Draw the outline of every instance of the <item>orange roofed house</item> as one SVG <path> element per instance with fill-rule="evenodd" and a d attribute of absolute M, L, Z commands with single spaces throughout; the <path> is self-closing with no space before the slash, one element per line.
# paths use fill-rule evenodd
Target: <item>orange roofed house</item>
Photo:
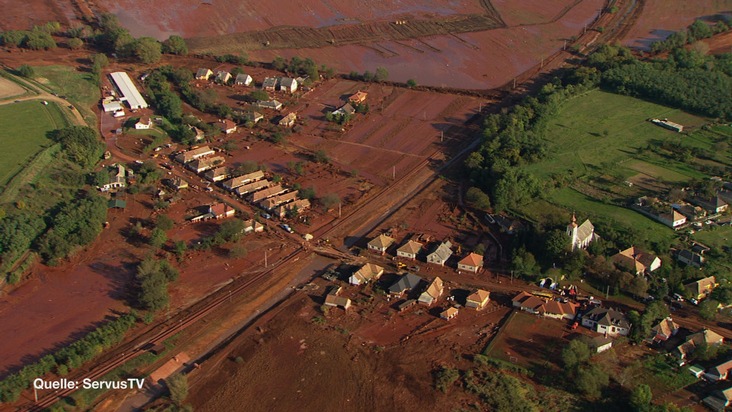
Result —
<path fill-rule="evenodd" d="M 539 314 L 545 312 L 544 306 L 545 302 L 544 300 L 527 292 L 523 291 L 512 299 L 512 306 L 521 310 L 534 314 Z"/>
<path fill-rule="evenodd" d="M 231 134 L 236 132 L 237 131 L 237 127 L 236 123 L 231 120 L 227 119 L 220 119 L 216 124 L 216 125 L 221 131 L 222 132 L 226 134 Z"/>
<path fill-rule="evenodd" d="M 476 273 L 483 265 L 483 256 L 479 255 L 475 253 L 470 253 L 464 258 L 458 262 L 458 269 Z"/>
<path fill-rule="evenodd" d="M 363 103 L 367 98 L 368 94 L 365 92 L 359 90 L 348 98 L 348 101 L 352 103 L 358 103 L 356 104 Z"/>
<path fill-rule="evenodd" d="M 213 215 L 215 219 L 219 219 L 231 217 L 235 215 L 235 209 L 234 209 L 226 204 L 222 203 L 216 203 L 218 204 L 211 205 L 209 209 L 209 213 Z"/>
<path fill-rule="evenodd" d="M 490 301 L 490 292 L 480 289 L 479 289 L 467 297 L 465 307 L 472 308 L 479 310 L 483 309 Z"/>
<path fill-rule="evenodd" d="M 661 267 L 661 260 L 656 256 L 652 254 L 644 252 L 633 246 L 618 253 L 611 258 L 614 263 L 627 269 L 632 271 L 632 273 L 639 275 L 652 272 Z"/>

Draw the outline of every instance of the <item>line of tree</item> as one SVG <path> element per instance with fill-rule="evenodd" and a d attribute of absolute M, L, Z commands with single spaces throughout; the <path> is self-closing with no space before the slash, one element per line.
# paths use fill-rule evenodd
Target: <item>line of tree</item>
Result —
<path fill-rule="evenodd" d="M 346 77 L 349 79 L 354 80 L 369 82 L 380 82 L 388 80 L 389 74 L 387 69 L 383 67 L 378 67 L 373 73 L 368 70 L 361 74 L 355 71 L 351 71 Z M 411 87 L 417 86 L 415 81 L 414 83 Z"/>
<path fill-rule="evenodd" d="M 657 41 L 651 44 L 651 51 L 655 53 L 676 49 L 703 39 L 709 38 L 716 34 L 724 32 L 730 29 L 730 22 L 724 18 L 720 18 L 713 26 L 701 20 L 696 20 L 684 30 L 673 33 L 663 40 Z"/>
<path fill-rule="evenodd" d="M 8 376 L 0 382 L 0 402 L 14 402 L 18 400 L 22 391 L 29 388 L 32 381 L 53 371 L 60 376 L 66 376 L 70 371 L 78 368 L 85 362 L 89 361 L 122 340 L 124 336 L 137 322 L 136 314 L 125 314 L 115 319 L 106 323 L 75 342 L 50 354 L 43 357 L 36 362 L 26 366 L 18 372 Z"/>
<path fill-rule="evenodd" d="M 0 33 L 0 45 L 8 47 L 19 47 L 34 50 L 44 50 L 53 49 L 58 46 L 52 36 L 60 31 L 60 24 L 57 22 L 49 22 L 44 25 L 39 26 L 35 26 L 30 30 L 11 30 Z"/>
<path fill-rule="evenodd" d="M 696 43 L 689 48 L 681 46 L 671 50 L 667 59 L 662 59 L 651 61 L 642 61 L 635 58 L 629 49 L 621 46 L 605 45 L 600 48 L 588 58 L 587 64 L 601 73 L 601 86 L 609 91 L 639 97 L 706 116 L 727 119 L 732 118 L 732 54 L 723 54 L 715 56 L 707 56 L 708 46 L 703 43 Z"/>

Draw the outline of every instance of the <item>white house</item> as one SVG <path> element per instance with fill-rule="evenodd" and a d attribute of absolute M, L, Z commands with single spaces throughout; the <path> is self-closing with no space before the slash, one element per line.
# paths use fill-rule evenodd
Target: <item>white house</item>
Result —
<path fill-rule="evenodd" d="M 599 333 L 606 334 L 610 336 L 616 336 L 618 335 L 627 336 L 630 330 L 631 326 L 624 314 L 613 309 L 599 307 L 595 307 L 585 314 L 582 319 L 582 325 Z"/>
<path fill-rule="evenodd" d="M 135 129 L 140 130 L 150 129 L 152 127 L 153 123 L 151 118 L 147 116 L 144 116 L 139 119 L 135 124 Z"/>
<path fill-rule="evenodd" d="M 287 77 L 284 77 L 280 79 L 280 91 L 285 91 L 290 93 L 294 93 L 297 89 L 298 87 L 298 83 L 296 79 Z"/>
<path fill-rule="evenodd" d="M 422 248 L 422 244 L 412 240 L 409 241 L 397 249 L 397 256 L 410 259 L 416 259 L 417 255 Z"/>
<path fill-rule="evenodd" d="M 447 261 L 453 253 L 451 249 L 452 244 L 448 240 L 440 244 L 434 251 L 427 256 L 427 262 L 437 264 L 443 266 Z"/>
<path fill-rule="evenodd" d="M 235 80 L 235 85 L 237 85 L 250 86 L 253 80 L 251 76 L 247 74 L 241 73 L 242 74 L 238 74 Z"/>
<path fill-rule="evenodd" d="M 394 239 L 388 236 L 382 234 L 368 242 L 368 249 L 379 253 L 384 254 L 386 251 L 395 241 Z"/>

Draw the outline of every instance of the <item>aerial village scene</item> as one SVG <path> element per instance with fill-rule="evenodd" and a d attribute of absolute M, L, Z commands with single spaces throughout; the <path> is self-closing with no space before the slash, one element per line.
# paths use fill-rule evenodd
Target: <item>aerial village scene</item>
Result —
<path fill-rule="evenodd" d="M 0 242 L 0 411 L 659 411 L 732 411 L 732 0 L 449 0 L 354 1 L 300 0 L 277 2 L 242 0 L 0 0 Z"/>

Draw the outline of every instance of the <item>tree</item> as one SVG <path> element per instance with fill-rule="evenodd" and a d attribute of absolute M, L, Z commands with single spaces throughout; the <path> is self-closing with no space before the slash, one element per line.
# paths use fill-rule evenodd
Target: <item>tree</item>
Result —
<path fill-rule="evenodd" d="M 699 40 L 711 37 L 714 33 L 712 27 L 708 25 L 708 24 L 701 20 L 697 20 L 689 26 L 688 31 L 688 36 L 690 41 Z"/>
<path fill-rule="evenodd" d="M 84 41 L 78 38 L 70 38 L 67 42 L 67 44 L 70 49 L 75 50 L 82 48 L 84 44 Z"/>
<path fill-rule="evenodd" d="M 178 277 L 178 272 L 166 261 L 161 261 L 148 257 L 139 263 L 136 275 L 136 279 L 139 286 L 137 297 L 138 304 L 144 309 L 153 311 L 157 311 L 166 307 L 169 303 L 168 286 L 168 282 L 174 280 Z"/>
<path fill-rule="evenodd" d="M 158 228 L 164 231 L 168 231 L 174 227 L 174 222 L 168 215 L 162 214 L 156 218 L 156 222 L 155 224 L 156 228 Z"/>
<path fill-rule="evenodd" d="M 179 260 L 181 260 L 185 254 L 187 250 L 187 245 L 185 241 L 181 240 L 174 242 L 174 251 Z"/>
<path fill-rule="evenodd" d="M 18 69 L 18 73 L 22 76 L 28 78 L 33 78 L 35 74 L 33 68 L 26 64 L 22 64 Z"/>
<path fill-rule="evenodd" d="M 252 90 L 254 91 L 250 92 L 248 96 L 251 101 L 265 101 L 269 100 L 269 96 L 266 91 L 262 90 Z"/>
<path fill-rule="evenodd" d="M 566 368 L 570 370 L 573 370 L 577 368 L 582 364 L 588 361 L 591 355 L 590 349 L 586 343 L 578 339 L 570 341 L 569 345 L 563 349 L 561 355 L 562 361 Z"/>
<path fill-rule="evenodd" d="M 168 388 L 170 394 L 170 398 L 177 406 L 181 406 L 185 400 L 188 395 L 188 384 L 186 375 L 179 373 L 167 379 L 166 380 L 166 385 Z"/>
<path fill-rule="evenodd" d="M 167 236 L 164 230 L 158 228 L 154 228 L 151 233 L 148 243 L 155 248 L 159 248 L 163 246 L 167 241 Z"/>
<path fill-rule="evenodd" d="M 304 199 L 311 200 L 312 200 L 316 197 L 316 193 L 314 188 L 310 187 L 310 188 L 299 189 L 298 196 Z"/>
<path fill-rule="evenodd" d="M 272 61 L 272 66 L 275 70 L 282 71 L 287 67 L 287 61 L 283 58 L 279 56 L 278 56 Z"/>
<path fill-rule="evenodd" d="M 577 374 L 576 383 L 577 388 L 591 400 L 598 399 L 601 395 L 602 390 L 609 385 L 609 375 L 605 372 L 597 365 L 591 364 L 580 368 Z"/>
<path fill-rule="evenodd" d="M 150 37 L 141 37 L 134 41 L 132 45 L 132 54 L 143 63 L 148 64 L 156 63 L 160 60 L 162 53 L 162 46 L 158 41 Z"/>
<path fill-rule="evenodd" d="M 703 319 L 708 320 L 714 320 L 717 315 L 717 311 L 719 306 L 719 302 L 713 299 L 709 298 L 701 302 L 698 307 L 699 309 L 699 314 Z"/>
<path fill-rule="evenodd" d="M 725 305 L 728 305 L 732 304 L 732 285 L 724 285 L 726 286 L 721 286 L 714 289 L 711 295 L 711 298 Z"/>
<path fill-rule="evenodd" d="M 466 199 L 470 206 L 477 209 L 488 210 L 491 206 L 490 198 L 483 191 L 476 187 L 470 187 L 466 193 Z"/>
<path fill-rule="evenodd" d="M 21 44 L 22 47 L 35 50 L 44 50 L 53 49 L 57 47 L 56 43 L 50 34 L 42 29 L 35 28 L 26 35 Z"/>
<path fill-rule="evenodd" d="M 522 275 L 525 277 L 533 278 L 539 271 L 539 267 L 533 254 L 527 251 L 525 248 L 521 247 L 515 251 L 512 259 L 511 266 L 512 270 L 516 271 L 518 275 Z"/>
<path fill-rule="evenodd" d="M 635 276 L 627 288 L 628 292 L 638 297 L 645 297 L 647 293 L 648 289 L 648 283 L 643 276 Z"/>
<path fill-rule="evenodd" d="M 324 207 L 327 211 L 333 207 L 341 202 L 340 197 L 336 194 L 334 193 L 330 193 L 320 198 L 320 202 Z"/>
<path fill-rule="evenodd" d="M 0 34 L 0 44 L 7 46 L 12 46 L 16 47 L 20 46 L 26 37 L 27 32 L 23 31 L 13 30 L 9 30 Z"/>
<path fill-rule="evenodd" d="M 545 239 L 544 249 L 546 253 L 546 258 L 551 260 L 560 258 L 567 252 L 569 245 L 569 239 L 564 231 L 556 229 L 548 233 Z"/>
<path fill-rule="evenodd" d="M 175 35 L 171 35 L 168 39 L 164 41 L 162 49 L 163 53 L 178 55 L 187 55 L 189 50 L 185 41 L 181 36 Z"/>
<path fill-rule="evenodd" d="M 51 136 L 53 140 L 61 144 L 64 152 L 71 161 L 85 168 L 90 167 L 98 162 L 102 156 L 104 149 L 104 145 L 98 138 L 94 130 L 85 126 L 72 126 L 54 131 Z"/>
<path fill-rule="evenodd" d="M 382 67 L 378 67 L 376 70 L 374 77 L 374 80 L 378 82 L 385 81 L 388 79 L 389 74 L 386 68 Z"/>
<path fill-rule="evenodd" d="M 443 366 L 438 370 L 434 372 L 435 387 L 442 392 L 446 393 L 449 388 L 459 379 L 460 375 L 458 370 L 454 368 L 445 367 Z"/>
<path fill-rule="evenodd" d="M 409 88 L 413 88 L 417 86 L 417 82 L 413 79 L 408 79 L 406 83 L 407 87 Z"/>
<path fill-rule="evenodd" d="M 638 412 L 645 412 L 650 410 L 651 403 L 652 399 L 652 392 L 650 387 L 646 384 L 640 384 L 634 388 L 631 394 L 630 403 L 633 409 Z"/>
<path fill-rule="evenodd" d="M 314 154 L 314 160 L 318 163 L 328 163 L 331 161 L 330 160 L 326 152 L 326 151 L 321 149 L 321 150 L 316 151 Z"/>

